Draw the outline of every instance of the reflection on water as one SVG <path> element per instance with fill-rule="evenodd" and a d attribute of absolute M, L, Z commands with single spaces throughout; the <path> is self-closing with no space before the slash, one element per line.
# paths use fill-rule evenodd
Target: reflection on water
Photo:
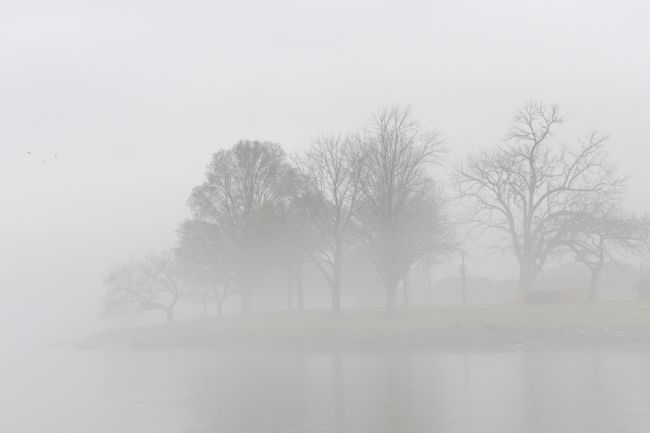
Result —
<path fill-rule="evenodd" d="M 228 351 L 170 351 L 80 350 L 56 348 L 35 356 L 5 356 L 2 377 L 0 431 L 15 432 L 115 433 L 272 432 L 501 432 L 650 432 L 650 353 L 628 351 L 511 352 L 503 353 L 439 353 L 422 351 L 322 352 L 234 350 Z"/>

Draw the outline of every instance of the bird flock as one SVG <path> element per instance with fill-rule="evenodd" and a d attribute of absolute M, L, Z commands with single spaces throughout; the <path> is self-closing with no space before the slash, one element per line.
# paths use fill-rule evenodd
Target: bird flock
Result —
<path fill-rule="evenodd" d="M 44 164 L 49 161 L 52 160 L 58 159 L 59 155 L 59 153 L 55 153 L 50 157 L 44 158 L 39 161 L 41 162 L 39 163 Z M 27 150 L 26 153 L 29 157 L 33 157 L 34 156 L 31 150 Z"/>

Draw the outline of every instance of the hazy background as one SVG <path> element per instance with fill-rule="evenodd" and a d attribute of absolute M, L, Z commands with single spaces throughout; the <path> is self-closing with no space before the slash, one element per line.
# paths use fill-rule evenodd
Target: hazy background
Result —
<path fill-rule="evenodd" d="M 513 111 L 528 99 L 556 101 L 571 115 L 562 135 L 568 139 L 596 127 L 610 133 L 612 158 L 631 177 L 631 206 L 648 207 L 650 198 L 646 191 L 650 104 L 649 4 L 642 1 L 448 1 L 142 1 L 4 1 L 0 4 L 0 320 L 0 338 L 7 342 L 56 341 L 97 328 L 102 277 L 112 262 L 170 244 L 177 224 L 186 214 L 185 202 L 192 187 L 200 182 L 211 153 L 245 138 L 278 141 L 291 152 L 305 147 L 313 136 L 324 132 L 353 130 L 380 106 L 396 103 L 410 104 L 417 119 L 443 131 L 451 162 L 478 146 L 499 143 Z M 507 274 L 507 266 L 493 266 L 491 258 L 483 272 Z"/>

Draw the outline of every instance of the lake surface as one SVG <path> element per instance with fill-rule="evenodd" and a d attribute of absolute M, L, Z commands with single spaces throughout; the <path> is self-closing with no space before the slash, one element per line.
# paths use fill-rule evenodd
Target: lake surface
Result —
<path fill-rule="evenodd" d="M 404 351 L 313 352 L 243 349 L 223 351 L 209 350 L 138 350 L 116 349 L 85 350 L 54 346 L 45 350 L 11 350 L 2 357 L 0 400 L 0 432 L 75 433 L 336 432 L 374 433 L 389 432 L 474 432 L 479 433 L 568 432 L 650 432 L 650 352 L 602 349 L 556 352 L 502 352 L 438 353 L 420 350 Z"/>

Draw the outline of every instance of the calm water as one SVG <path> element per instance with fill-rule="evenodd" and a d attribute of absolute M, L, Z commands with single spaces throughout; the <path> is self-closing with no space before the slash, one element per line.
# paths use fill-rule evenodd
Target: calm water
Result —
<path fill-rule="evenodd" d="M 68 433 L 319 432 L 475 432 L 479 433 L 532 432 L 646 432 L 650 431 L 650 352 L 608 351 L 469 353 L 395 352 L 313 353 L 243 350 L 222 352 L 212 351 L 78 350 L 67 348 L 53 348 L 43 351 L 5 353 L 2 360 L 0 400 L 0 432 Z"/>

